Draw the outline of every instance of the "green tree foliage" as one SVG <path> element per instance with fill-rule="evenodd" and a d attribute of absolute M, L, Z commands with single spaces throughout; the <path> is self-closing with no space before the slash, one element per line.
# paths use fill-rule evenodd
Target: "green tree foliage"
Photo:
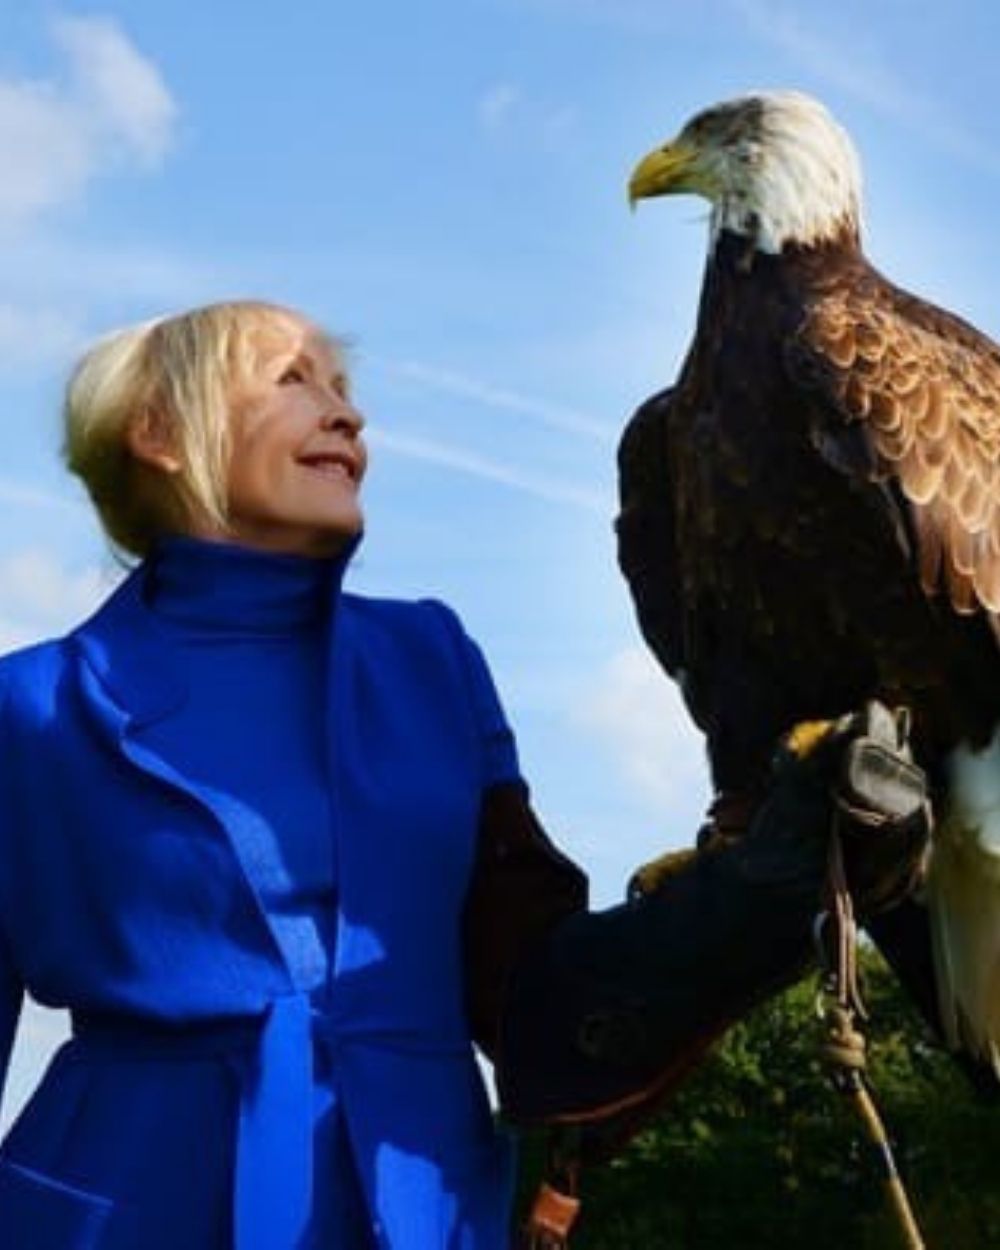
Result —
<path fill-rule="evenodd" d="M 745 1250 L 807 1247 L 811 1250 L 887 1250 L 903 1244 L 883 1196 L 878 1163 L 851 1106 L 831 1086 L 820 1057 L 821 1035 L 813 979 L 792 989 L 733 1028 L 696 1077 L 677 1093 L 660 1118 L 611 1164 L 587 1172 L 583 1179 L 584 1210 L 573 1250 Z M 870 1079 L 929 1250 L 984 1250 L 1000 1246 L 1000 1103 L 978 1096 L 952 1061 L 932 1044 L 928 1034 L 877 954 L 861 951 L 865 993 L 872 1017 L 867 1027 Z"/>

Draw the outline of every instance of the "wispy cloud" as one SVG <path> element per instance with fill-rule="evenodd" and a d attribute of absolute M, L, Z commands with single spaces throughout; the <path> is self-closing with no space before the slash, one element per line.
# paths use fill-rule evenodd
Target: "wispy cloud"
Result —
<path fill-rule="evenodd" d="M 155 64 L 143 55 L 110 18 L 59 16 L 51 22 L 51 34 L 66 63 L 60 75 L 44 79 L 0 78 L 0 166 L 5 172 L 0 184 L 0 222 L 8 225 L 23 222 L 51 207 L 75 200 L 93 177 L 118 163 L 154 167 L 163 159 L 173 140 L 178 108 Z"/>
<path fill-rule="evenodd" d="M 48 509 L 78 517 L 90 514 L 83 502 L 70 497 L 30 487 L 13 480 L 0 478 L 0 500 L 12 505 Z"/>
<path fill-rule="evenodd" d="M 535 475 L 470 451 L 432 440 L 402 435 L 382 429 L 373 429 L 366 436 L 368 442 L 391 453 L 422 461 L 493 482 L 551 502 L 569 504 L 605 517 L 613 513 L 613 501 L 600 492 L 556 479 Z"/>
<path fill-rule="evenodd" d="M 365 353 L 363 358 L 374 367 L 392 376 L 412 382 L 422 387 L 479 403 L 485 406 L 526 417 L 549 427 L 601 443 L 612 444 L 617 436 L 614 428 L 591 417 L 552 402 L 494 386 L 453 371 L 413 361 L 390 359 Z"/>
<path fill-rule="evenodd" d="M 799 11 L 773 0 L 727 0 L 731 10 L 740 16 L 756 38 L 785 54 L 799 66 L 883 116 L 920 133 L 922 139 L 992 175 L 1000 174 L 1000 157 L 993 146 L 949 119 L 940 99 L 911 90 L 895 71 L 891 61 L 870 42 L 860 45 L 852 30 L 842 25 L 836 28 L 829 22 L 821 29 L 804 21 Z"/>
<path fill-rule="evenodd" d="M 152 167 L 159 164 L 172 145 L 178 108 L 157 67 L 138 50 L 114 21 L 103 16 L 77 17 L 64 16 L 53 19 L 53 36 L 72 64 L 78 101 L 88 105 L 107 136 L 117 139 L 129 155 Z"/>
<path fill-rule="evenodd" d="M 594 677 L 592 685 L 576 712 L 576 719 L 603 742 L 623 776 L 654 809 L 666 816 L 703 810 L 709 796 L 708 772 L 701 738 L 693 728 L 675 685 L 662 673 L 646 650 L 636 646 L 620 651 Z"/>
<path fill-rule="evenodd" d="M 540 99 L 518 84 L 503 82 L 492 85 L 481 94 L 477 102 L 477 114 L 480 125 L 485 132 L 494 137 L 515 136 L 545 147 L 557 146 L 573 131 L 577 120 L 577 110 L 572 106 Z"/>

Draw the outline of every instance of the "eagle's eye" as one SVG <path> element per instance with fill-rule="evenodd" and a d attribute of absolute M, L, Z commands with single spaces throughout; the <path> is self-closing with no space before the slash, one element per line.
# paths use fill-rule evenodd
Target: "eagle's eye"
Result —
<path fill-rule="evenodd" d="M 744 139 L 734 139 L 729 145 L 735 160 L 743 167 L 749 169 L 759 164 L 761 155 L 759 145 Z"/>

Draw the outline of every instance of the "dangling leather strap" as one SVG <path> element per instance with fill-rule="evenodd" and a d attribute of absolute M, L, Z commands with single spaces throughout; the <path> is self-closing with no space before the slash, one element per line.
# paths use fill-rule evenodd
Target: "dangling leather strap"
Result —
<path fill-rule="evenodd" d="M 580 1161 L 579 1152 L 579 1134 L 571 1128 L 552 1129 L 548 1138 L 545 1177 L 539 1186 L 521 1238 L 521 1250 L 567 1250 L 571 1231 L 579 1213 L 581 1204 L 578 1195 Z"/>
<path fill-rule="evenodd" d="M 896 1166 L 890 1142 L 866 1078 L 866 1044 L 857 1022 L 868 1019 L 857 982 L 856 930 L 852 900 L 845 873 L 839 813 L 833 818 L 826 890 L 827 910 L 818 917 L 816 933 L 822 971 L 818 1008 L 826 1031 L 823 1048 L 834 1086 L 853 1105 L 880 1160 L 884 1190 L 907 1250 L 924 1250 L 925 1245 L 906 1190 Z"/>

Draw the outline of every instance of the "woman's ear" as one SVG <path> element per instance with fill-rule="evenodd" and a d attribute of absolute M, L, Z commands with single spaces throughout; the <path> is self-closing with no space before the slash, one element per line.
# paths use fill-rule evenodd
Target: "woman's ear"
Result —
<path fill-rule="evenodd" d="M 152 409 L 147 409 L 130 419 L 125 428 L 125 443 L 136 460 L 171 474 L 181 471 L 181 461 L 175 449 L 173 435 L 168 422 L 162 414 Z"/>

